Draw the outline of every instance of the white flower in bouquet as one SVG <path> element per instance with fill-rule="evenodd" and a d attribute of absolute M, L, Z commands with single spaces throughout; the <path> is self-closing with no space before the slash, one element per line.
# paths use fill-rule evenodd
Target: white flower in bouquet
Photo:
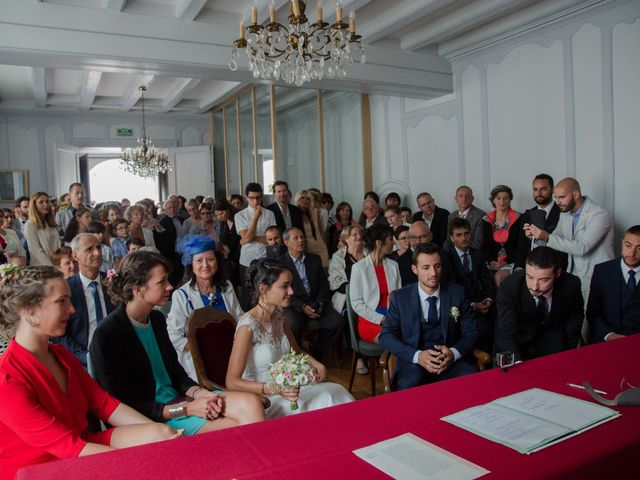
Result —
<path fill-rule="evenodd" d="M 271 364 L 269 372 L 269 386 L 274 390 L 279 391 L 291 388 L 298 388 L 305 385 L 311 385 L 320 381 L 320 377 L 318 371 L 309 362 L 308 354 L 298 354 L 292 349 L 289 353 L 284 355 L 276 362 Z M 290 405 L 291 410 L 297 410 L 299 407 L 297 400 Z"/>

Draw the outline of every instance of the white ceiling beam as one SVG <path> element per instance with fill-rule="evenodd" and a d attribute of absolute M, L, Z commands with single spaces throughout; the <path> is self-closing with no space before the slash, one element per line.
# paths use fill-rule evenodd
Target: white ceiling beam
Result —
<path fill-rule="evenodd" d="M 130 111 L 138 101 L 141 97 L 141 93 L 139 89 L 140 86 L 144 86 L 148 88 L 155 78 L 154 75 L 138 75 L 130 85 L 130 89 L 131 93 L 127 96 L 124 99 L 121 106 L 121 111 L 126 112 Z"/>
<path fill-rule="evenodd" d="M 371 43 L 392 34 L 418 20 L 427 16 L 436 11 L 453 3 L 456 0 L 404 0 L 399 2 L 394 3 L 393 8 L 388 8 L 388 4 L 381 4 L 377 6 L 376 13 L 365 20 L 360 22 L 356 16 L 357 24 L 357 33 L 363 36 L 363 40 L 367 43 Z"/>
<path fill-rule="evenodd" d="M 47 104 L 46 70 L 45 68 L 39 67 L 32 67 L 32 85 L 35 103 L 36 108 L 46 108 Z"/>
<path fill-rule="evenodd" d="M 401 37 L 401 49 L 416 50 L 438 42 L 444 39 L 454 37 L 467 30 L 502 16 L 510 9 L 514 9 L 523 4 L 530 3 L 530 0 L 486 0 L 472 2 L 450 13 L 439 18 L 417 30 L 408 33 Z"/>
<path fill-rule="evenodd" d="M 201 12 L 205 6 L 208 0 L 181 0 L 183 1 L 176 6 L 176 17 L 183 21 L 194 21 Z"/>
<path fill-rule="evenodd" d="M 127 0 L 104 0 L 104 6 L 103 8 L 111 11 L 118 12 L 122 12 L 126 6 Z"/>
<path fill-rule="evenodd" d="M 226 98 L 231 96 L 244 87 L 243 83 L 237 82 L 222 81 L 224 82 L 217 82 L 216 87 L 200 104 L 198 109 L 192 113 L 202 114 L 206 112 Z"/>
<path fill-rule="evenodd" d="M 90 110 L 95 98 L 97 89 L 102 76 L 102 72 L 95 71 L 91 71 L 86 74 L 80 97 L 80 103 L 79 107 L 81 111 L 86 111 Z"/>
<path fill-rule="evenodd" d="M 163 100 L 160 112 L 165 113 L 173 109 L 183 98 L 185 94 L 197 86 L 203 80 L 198 78 L 187 79 L 180 79 L 171 91 L 166 96 L 165 100 Z"/>

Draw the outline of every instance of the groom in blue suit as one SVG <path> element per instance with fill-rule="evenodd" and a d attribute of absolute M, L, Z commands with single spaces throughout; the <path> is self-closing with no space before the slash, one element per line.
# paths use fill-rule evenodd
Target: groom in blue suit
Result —
<path fill-rule="evenodd" d="M 461 360 L 474 350 L 478 337 L 478 333 L 470 304 L 465 297 L 464 288 L 456 284 L 445 285 L 440 282 L 442 267 L 440 251 L 435 244 L 420 244 L 414 249 L 412 269 L 418 278 L 418 282 L 396 291 L 391 296 L 387 315 L 383 323 L 379 343 L 399 359 L 394 379 L 398 390 L 406 389 L 440 380 L 456 377 L 476 372 L 475 367 Z"/>

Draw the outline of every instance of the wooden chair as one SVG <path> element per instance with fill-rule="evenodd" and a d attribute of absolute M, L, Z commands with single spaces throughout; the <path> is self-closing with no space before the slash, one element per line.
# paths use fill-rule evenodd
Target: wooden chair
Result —
<path fill-rule="evenodd" d="M 371 382 L 371 395 L 375 397 L 376 383 L 376 362 L 383 368 L 383 378 L 388 375 L 385 364 L 380 363 L 375 361 L 385 352 L 383 347 L 377 344 L 367 342 L 359 338 L 357 332 L 355 315 L 351 306 L 349 291 L 349 285 L 346 288 L 346 303 L 351 347 L 353 351 L 352 358 L 350 382 L 348 390 L 351 392 L 353 385 L 355 376 L 357 359 L 361 357 L 369 360 L 369 367 Z"/>
<path fill-rule="evenodd" d="M 188 333 L 187 337 L 189 348 L 191 352 L 199 385 L 209 390 L 225 390 L 226 376 L 236 328 L 236 319 L 230 314 L 211 307 L 203 307 L 193 311 L 188 320 Z M 265 396 L 260 396 L 266 410 L 270 405 L 270 401 Z"/>

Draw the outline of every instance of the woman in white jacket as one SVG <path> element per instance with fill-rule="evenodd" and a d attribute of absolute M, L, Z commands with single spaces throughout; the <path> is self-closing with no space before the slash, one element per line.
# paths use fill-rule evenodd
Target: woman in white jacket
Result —
<path fill-rule="evenodd" d="M 190 278 L 185 284 L 175 290 L 172 295 L 171 309 L 167 318 L 167 327 L 170 338 L 177 353 L 179 362 L 187 373 L 193 380 L 198 381 L 191 353 L 187 341 L 187 322 L 192 312 L 196 309 L 210 306 L 229 313 L 237 319 L 244 314 L 240 306 L 231 283 L 224 279 L 220 265 L 222 257 L 216 250 L 215 242 L 209 237 L 204 235 L 190 235 L 185 236 L 177 247 L 182 254 L 182 263 L 186 268 L 186 275 Z"/>
<path fill-rule="evenodd" d="M 356 263 L 352 268 L 350 284 L 350 298 L 353 310 L 358 316 L 358 334 L 362 340 L 376 344 L 381 330 L 381 325 L 387 313 L 388 297 L 391 292 L 401 287 L 399 268 L 397 262 L 386 257 L 393 252 L 393 230 L 387 226 L 375 225 L 365 230 L 365 247 L 370 252 L 366 258 Z"/>

